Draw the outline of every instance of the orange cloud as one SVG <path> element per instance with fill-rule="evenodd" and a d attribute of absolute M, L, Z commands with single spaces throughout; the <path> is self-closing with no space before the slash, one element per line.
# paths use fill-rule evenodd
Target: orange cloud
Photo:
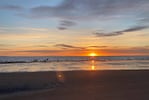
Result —
<path fill-rule="evenodd" d="M 128 48 L 130 47 L 123 48 L 117 47 L 116 49 L 116 47 L 96 49 L 76 49 L 78 48 L 72 49 L 66 49 L 64 50 L 60 49 L 54 50 L 46 49 L 32 50 L 34 49 L 30 50 L 22 50 L 24 49 L 20 50 L 22 49 L 16 50 L 1 50 L 0 53 L 1 56 L 89 56 L 87 55 L 93 52 L 94 52 L 99 56 L 121 56 L 138 55 L 149 55 L 149 47 L 147 46 L 145 47 L 134 47 Z"/>

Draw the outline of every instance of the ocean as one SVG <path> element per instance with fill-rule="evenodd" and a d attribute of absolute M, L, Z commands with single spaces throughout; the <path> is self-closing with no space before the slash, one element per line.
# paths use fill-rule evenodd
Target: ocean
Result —
<path fill-rule="evenodd" d="M 20 57 L 4 56 L 0 56 L 0 73 L 7 72 L 30 72 L 49 71 L 63 71 L 82 70 L 149 70 L 149 56 L 99 56 L 95 57 L 83 56 L 53 56 L 47 57 L 49 56 L 35 57 Z"/>

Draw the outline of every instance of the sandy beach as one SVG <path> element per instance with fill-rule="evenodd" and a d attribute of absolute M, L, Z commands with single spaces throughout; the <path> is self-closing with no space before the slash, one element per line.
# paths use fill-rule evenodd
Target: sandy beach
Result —
<path fill-rule="evenodd" d="M 142 70 L 128 71 L 122 71 L 119 70 L 115 71 L 75 71 L 53 72 L 35 72 L 13 73 L 0 73 L 0 100 L 84 100 L 135 100 L 148 100 L 149 98 L 149 78 L 148 80 L 149 75 L 149 71 Z"/>

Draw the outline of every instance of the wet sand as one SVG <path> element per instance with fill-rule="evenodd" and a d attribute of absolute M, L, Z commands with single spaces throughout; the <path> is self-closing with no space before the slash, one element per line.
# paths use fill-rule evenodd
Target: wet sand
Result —
<path fill-rule="evenodd" d="M 8 73 L 0 73 L 0 100 L 149 100 L 149 71 L 142 70 L 130 71 L 120 71 L 116 70 L 118 71 L 77 71 L 55 72 L 40 72 Z"/>

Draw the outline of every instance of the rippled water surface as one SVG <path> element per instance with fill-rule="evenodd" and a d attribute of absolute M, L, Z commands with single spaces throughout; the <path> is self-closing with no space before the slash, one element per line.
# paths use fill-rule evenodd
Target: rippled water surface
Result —
<path fill-rule="evenodd" d="M 60 71 L 79 70 L 141 70 L 143 69 L 148 70 L 149 68 L 149 57 L 144 56 L 146 57 L 141 56 L 143 57 L 97 57 L 93 58 L 87 57 L 50 57 L 13 57 L 0 57 L 0 63 L 1 61 L 0 68 L 0 72 L 27 72 L 46 71 Z"/>

